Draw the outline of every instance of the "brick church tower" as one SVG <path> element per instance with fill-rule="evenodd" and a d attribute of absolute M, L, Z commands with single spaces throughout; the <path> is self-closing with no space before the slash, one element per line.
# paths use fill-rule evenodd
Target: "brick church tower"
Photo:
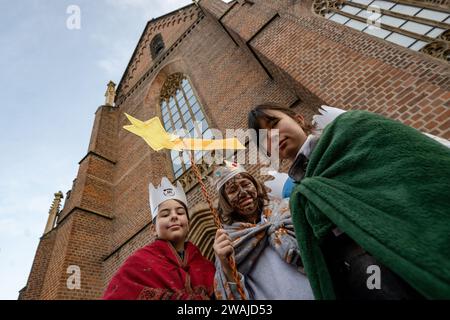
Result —
<path fill-rule="evenodd" d="M 58 192 L 50 209 L 47 226 L 40 240 L 26 287 L 20 291 L 19 299 L 99 299 L 114 273 L 131 253 L 154 239 L 149 208 L 148 183 L 158 184 L 162 176 L 182 182 L 190 203 L 191 230 L 190 238 L 208 257 L 212 258 L 212 244 L 215 228 L 188 161 L 174 161 L 180 158 L 186 160 L 185 155 L 168 151 L 154 152 L 138 137 L 122 128 L 129 123 L 124 112 L 143 121 L 158 116 L 168 131 L 182 128 L 206 136 L 211 134 L 210 129 L 247 128 L 247 112 L 256 104 L 271 101 L 303 113 L 309 120 L 320 105 L 325 104 L 345 109 L 364 109 L 396 119 L 419 130 L 450 139 L 450 9 L 450 0 L 402 0 L 392 1 L 350 0 L 242 0 L 233 1 L 201 0 L 148 22 L 118 86 L 111 82 L 108 86 L 105 105 L 98 107 L 87 153 L 79 163 L 79 171 L 71 189 L 64 195 Z M 381 17 L 378 29 L 366 21 L 375 10 Z M 205 176 L 211 172 L 211 168 L 202 164 L 200 168 Z M 193 125 L 194 121 L 202 122 L 202 131 Z M 256 172 L 256 168 L 248 167 L 250 172 Z"/>

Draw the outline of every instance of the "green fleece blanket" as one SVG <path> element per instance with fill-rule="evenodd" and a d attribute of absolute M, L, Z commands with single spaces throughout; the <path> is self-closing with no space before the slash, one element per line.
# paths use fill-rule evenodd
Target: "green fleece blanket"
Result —
<path fill-rule="evenodd" d="M 291 212 L 303 262 L 316 299 L 332 299 L 336 298 L 328 271 L 319 245 L 324 235 L 336 225 L 376 258 L 400 276 L 425 297 L 433 299 L 450 299 L 450 153 L 449 149 L 412 128 L 400 123 L 366 111 L 350 111 L 341 115 L 326 127 L 316 147 L 311 155 L 304 179 L 295 187 L 290 200 Z"/>

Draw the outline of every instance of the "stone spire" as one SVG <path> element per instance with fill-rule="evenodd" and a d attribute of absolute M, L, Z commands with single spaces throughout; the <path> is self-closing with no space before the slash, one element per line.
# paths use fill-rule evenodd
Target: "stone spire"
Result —
<path fill-rule="evenodd" d="M 105 100 L 105 105 L 108 106 L 114 106 L 115 103 L 114 102 L 116 93 L 116 89 L 115 91 L 116 84 L 112 81 L 110 81 L 107 86 L 107 90 L 105 94 L 106 99 Z"/>
<path fill-rule="evenodd" d="M 45 234 L 52 230 L 54 226 L 56 219 L 60 209 L 61 199 L 63 199 L 63 193 L 60 191 L 54 194 L 55 197 L 49 211 L 49 215 L 47 223 L 45 228 L 44 233 Z"/>

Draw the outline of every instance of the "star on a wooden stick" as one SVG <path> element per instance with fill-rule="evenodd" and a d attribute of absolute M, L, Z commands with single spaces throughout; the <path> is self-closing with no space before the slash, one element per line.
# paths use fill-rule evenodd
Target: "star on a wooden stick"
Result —
<path fill-rule="evenodd" d="M 218 140 L 210 139 L 181 138 L 173 134 L 167 132 L 163 127 L 159 118 L 155 117 L 144 122 L 133 117 L 125 113 L 126 116 L 132 124 L 122 127 L 125 129 L 141 137 L 153 150 L 158 151 L 165 149 L 181 151 L 182 150 L 201 150 L 205 151 L 210 150 L 223 150 L 228 149 L 235 150 L 246 149 L 237 138 L 219 139 Z"/>

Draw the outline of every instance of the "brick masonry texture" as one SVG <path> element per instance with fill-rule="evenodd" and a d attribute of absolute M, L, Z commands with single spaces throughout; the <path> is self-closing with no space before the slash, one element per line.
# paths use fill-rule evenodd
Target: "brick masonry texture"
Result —
<path fill-rule="evenodd" d="M 210 127 L 221 129 L 247 128 L 247 113 L 254 105 L 270 101 L 292 108 L 310 120 L 320 105 L 326 104 L 346 109 L 364 109 L 385 115 L 425 132 L 450 139 L 450 73 L 449 64 L 335 23 L 313 14 L 311 1 L 281 0 L 237 1 L 227 4 L 219 0 L 200 0 L 198 6 L 192 4 L 148 23 L 119 85 L 115 107 L 101 106 L 96 111 L 88 152 L 79 164 L 79 171 L 58 218 L 57 226 L 41 238 L 26 287 L 20 292 L 19 299 L 98 299 L 113 275 L 130 254 L 155 239 L 149 207 L 148 183 L 159 184 L 162 176 L 173 177 L 169 151 L 153 152 L 142 139 L 121 128 L 129 123 L 124 114 L 128 113 L 141 120 L 146 120 L 156 116 L 161 117 L 159 102 L 160 90 L 169 75 L 180 72 L 188 78 L 199 101 L 205 111 Z M 81 267 L 81 290 L 69 290 L 66 285 L 67 269 L 71 264 Z M 148 45 L 158 32 L 162 35 L 166 49 L 153 62 Z M 197 184 L 188 193 L 189 207 L 198 207 L 205 202 Z M 260 165 L 248 165 L 247 169 L 258 177 Z M 215 196 L 213 188 L 207 183 L 208 191 Z M 282 167 L 285 171 L 289 164 L 284 162 Z"/>

